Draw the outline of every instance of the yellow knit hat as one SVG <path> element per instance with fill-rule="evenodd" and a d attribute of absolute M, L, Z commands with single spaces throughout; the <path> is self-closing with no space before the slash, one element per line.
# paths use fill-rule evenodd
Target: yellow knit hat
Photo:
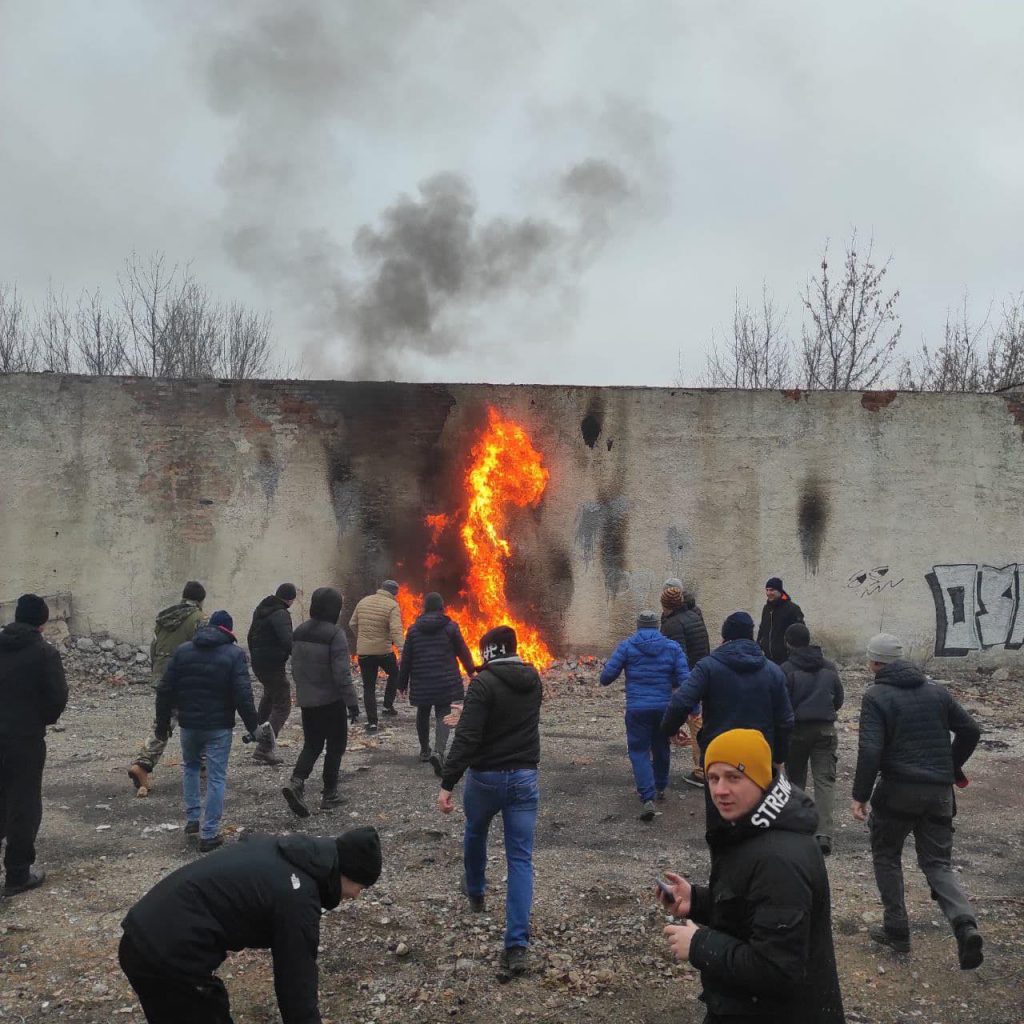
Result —
<path fill-rule="evenodd" d="M 773 769 L 770 748 L 762 732 L 752 729 L 733 729 L 718 736 L 709 744 L 705 751 L 704 761 L 705 771 L 714 763 L 722 763 L 732 766 L 744 774 L 763 790 L 767 790 L 771 784 L 773 776 Z"/>

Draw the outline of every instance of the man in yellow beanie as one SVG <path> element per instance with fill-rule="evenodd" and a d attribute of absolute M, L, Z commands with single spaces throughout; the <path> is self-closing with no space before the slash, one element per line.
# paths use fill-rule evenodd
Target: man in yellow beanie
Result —
<path fill-rule="evenodd" d="M 817 814 L 812 801 L 783 775 L 774 775 L 771 748 L 761 732 L 750 729 L 733 729 L 719 735 L 707 747 L 704 764 L 709 792 L 721 819 L 708 830 L 712 867 L 709 886 L 691 885 L 680 873 L 666 873 L 672 898 L 662 898 L 663 906 L 683 922 L 663 929 L 676 960 L 689 960 L 701 973 L 708 1024 L 741 1018 L 751 1023 L 786 1020 L 806 1024 L 836 1024 L 844 1019 L 831 930 L 830 890 L 824 860 L 815 838 Z"/>

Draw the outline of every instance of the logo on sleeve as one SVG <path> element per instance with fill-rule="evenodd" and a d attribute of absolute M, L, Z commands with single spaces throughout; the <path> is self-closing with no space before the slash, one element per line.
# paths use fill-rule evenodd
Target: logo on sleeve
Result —
<path fill-rule="evenodd" d="M 294 872 L 291 876 L 291 882 L 293 890 L 299 890 L 301 885 L 300 880 Z"/>

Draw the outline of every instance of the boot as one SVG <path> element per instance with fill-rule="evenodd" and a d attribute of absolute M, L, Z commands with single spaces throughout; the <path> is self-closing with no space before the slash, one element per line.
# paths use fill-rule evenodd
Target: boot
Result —
<path fill-rule="evenodd" d="M 910 953 L 910 941 L 909 932 L 905 934 L 898 934 L 889 932 L 882 925 L 871 925 L 869 929 L 869 935 L 872 940 L 882 945 L 890 947 L 894 952 L 905 954 Z"/>
<path fill-rule="evenodd" d="M 284 762 L 276 750 L 276 743 L 272 742 L 270 746 L 261 744 L 257 746 L 253 754 L 253 761 L 271 766 L 279 766 Z"/>
<path fill-rule="evenodd" d="M 435 750 L 429 757 L 429 761 L 437 777 L 441 778 L 443 774 L 444 764 L 444 756 L 439 750 Z"/>
<path fill-rule="evenodd" d="M 336 785 L 324 789 L 322 795 L 320 809 L 326 811 L 345 805 L 346 801 L 340 794 L 338 790 L 337 783 Z"/>
<path fill-rule="evenodd" d="M 29 891 L 42 885 L 46 877 L 46 871 L 29 866 L 27 878 L 13 883 L 8 881 L 3 891 L 4 897 L 11 897 Z"/>
<path fill-rule="evenodd" d="M 976 922 L 968 918 L 958 918 L 954 923 L 954 930 L 957 943 L 959 964 L 962 970 L 971 970 L 977 968 L 983 962 L 983 940 L 976 926 Z"/>
<path fill-rule="evenodd" d="M 282 788 L 282 794 L 293 813 L 302 818 L 310 817 L 310 811 L 303 798 L 304 792 L 304 780 L 293 775 L 288 785 Z"/>
<path fill-rule="evenodd" d="M 135 763 L 130 766 L 128 770 L 128 775 L 136 791 L 136 796 L 144 798 L 148 796 L 152 785 L 151 780 L 151 771 L 141 764 Z"/>

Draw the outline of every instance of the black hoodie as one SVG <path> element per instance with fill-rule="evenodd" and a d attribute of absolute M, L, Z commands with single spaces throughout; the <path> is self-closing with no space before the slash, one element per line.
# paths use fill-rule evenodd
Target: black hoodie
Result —
<path fill-rule="evenodd" d="M 818 816 L 811 799 L 782 776 L 776 778 L 760 804 L 747 816 L 732 824 L 722 821 L 709 832 L 712 866 L 708 887 L 692 886 L 690 919 L 701 926 L 691 941 L 689 961 L 700 970 L 709 1020 L 730 1019 L 777 1024 L 830 1024 L 844 1020 L 831 928 L 830 888 L 824 861 L 815 838 Z"/>
<path fill-rule="evenodd" d="M 785 676 L 796 722 L 834 722 L 844 700 L 844 691 L 836 666 L 824 658 L 820 646 L 810 645 L 805 647 L 789 649 L 789 658 L 780 666 Z"/>
<path fill-rule="evenodd" d="M 333 909 L 341 900 L 341 883 L 336 840 L 297 836 L 282 837 L 258 836 L 232 845 L 185 865 L 166 877 L 136 903 L 121 923 L 126 934 L 157 973 L 195 983 L 207 978 L 224 961 L 227 952 L 250 948 L 269 948 L 273 955 L 275 988 L 283 1024 L 319 1024 L 317 954 L 319 941 L 321 909 Z"/>
<path fill-rule="evenodd" d="M 66 706 L 68 691 L 60 653 L 44 639 L 38 629 L 25 623 L 15 622 L 4 627 L 0 634 L 0 738 L 12 740 L 44 738 L 46 726 L 56 722 Z"/>
<path fill-rule="evenodd" d="M 781 596 L 774 601 L 767 601 L 763 607 L 757 641 L 768 658 L 779 665 L 787 659 L 787 649 L 784 638 L 786 631 L 791 624 L 804 621 L 804 616 L 799 605 L 795 604 L 784 590 Z"/>
<path fill-rule="evenodd" d="M 517 657 L 491 660 L 470 683 L 466 693 L 464 708 L 443 770 L 442 788 L 451 792 L 468 767 L 483 771 L 537 768 L 540 756 L 539 718 L 542 699 L 542 683 L 537 670 Z"/>
<path fill-rule="evenodd" d="M 349 707 L 358 707 L 358 699 L 352 682 L 350 653 L 344 629 L 337 625 L 343 603 L 342 594 L 334 588 L 319 588 L 312 593 L 310 608 L 310 619 L 300 625 L 294 632 L 291 661 L 291 669 L 296 691 L 296 703 L 303 708 L 319 707 L 342 701 Z"/>
<path fill-rule="evenodd" d="M 924 783 L 951 786 L 976 746 L 981 734 L 979 727 L 945 687 L 933 683 L 919 668 L 904 660 L 885 665 L 876 675 L 874 684 L 865 691 L 860 714 L 858 756 L 853 789 L 853 800 L 868 802 L 878 774 L 888 782 Z M 950 732 L 954 733 L 955 738 L 951 743 Z"/>
<path fill-rule="evenodd" d="M 292 622 L 288 606 L 284 600 L 274 595 L 269 595 L 262 600 L 254 611 L 252 621 L 247 638 L 247 643 L 254 668 L 261 667 L 280 667 L 285 665 L 291 653 L 293 640 L 292 631 Z"/>
<path fill-rule="evenodd" d="M 474 668 L 471 654 L 458 624 L 442 611 L 428 611 L 420 615 L 409 629 L 403 645 L 398 687 L 400 691 L 409 690 L 410 701 L 415 707 L 450 703 L 464 698 L 462 679 L 459 670 L 460 661 L 468 676 L 472 676 Z"/>

